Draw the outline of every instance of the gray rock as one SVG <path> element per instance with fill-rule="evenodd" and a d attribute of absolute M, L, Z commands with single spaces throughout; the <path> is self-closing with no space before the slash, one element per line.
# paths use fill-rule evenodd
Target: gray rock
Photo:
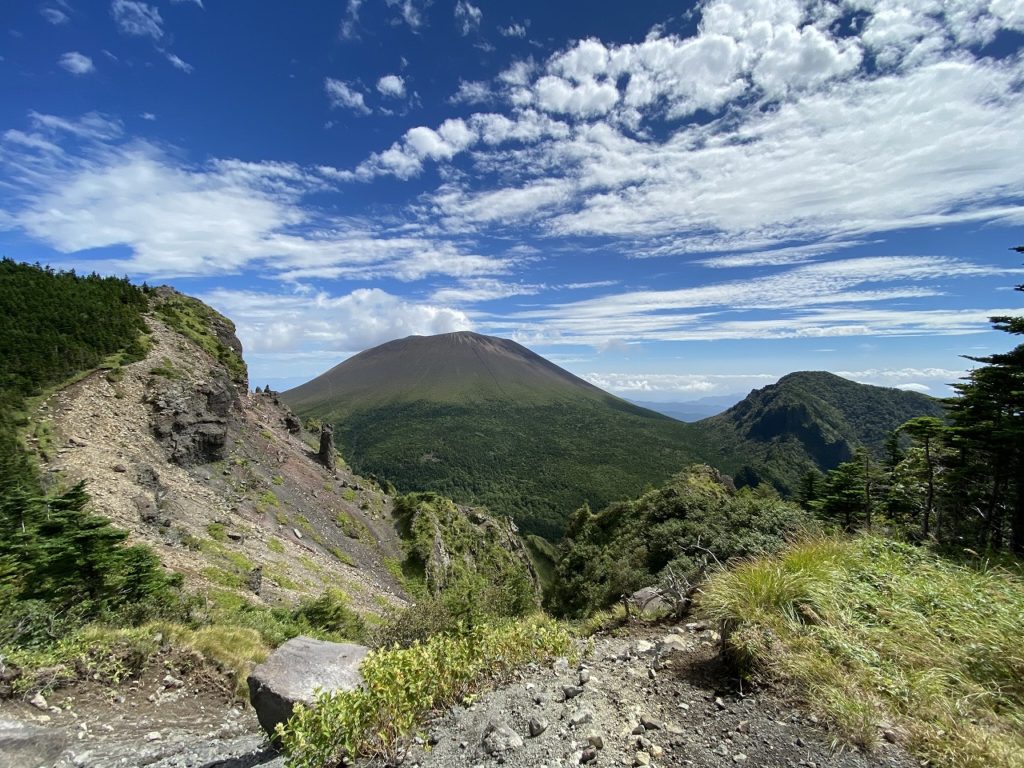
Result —
<path fill-rule="evenodd" d="M 594 746 L 589 746 L 583 750 L 579 760 L 580 764 L 586 764 L 595 761 L 598 755 L 597 750 Z"/>
<path fill-rule="evenodd" d="M 584 688 L 576 685 L 568 685 L 562 686 L 562 690 L 565 700 L 569 700 L 578 696 L 584 692 Z"/>
<path fill-rule="evenodd" d="M 263 663 L 256 667 L 248 679 L 250 698 L 261 726 L 273 738 L 276 724 L 287 720 L 291 715 L 295 704 L 300 702 L 308 706 L 314 702 L 316 688 L 328 691 L 356 689 L 363 682 L 359 667 L 369 649 L 360 645 L 319 641 L 302 635 L 285 642 Z"/>
<path fill-rule="evenodd" d="M 321 464 L 331 471 L 334 471 L 336 467 L 336 456 L 333 435 L 333 427 L 329 424 L 324 424 L 321 429 L 319 443 L 318 458 Z"/>
<path fill-rule="evenodd" d="M 43 711 L 48 710 L 48 703 L 44 696 L 38 691 L 29 701 L 32 706 Z"/>
<path fill-rule="evenodd" d="M 543 718 L 535 718 L 537 717 L 529 719 L 528 726 L 530 737 L 535 738 L 539 736 L 545 732 L 549 726 L 549 724 L 547 720 Z"/>
<path fill-rule="evenodd" d="M 560 675 L 568 672 L 569 666 L 568 660 L 563 657 L 557 657 L 553 663 L 553 670 L 555 673 Z"/>
<path fill-rule="evenodd" d="M 511 751 L 522 747 L 524 743 L 522 737 L 506 724 L 490 722 L 485 730 L 483 741 L 484 748 L 489 754 L 496 755 Z"/>
<path fill-rule="evenodd" d="M 581 709 L 572 714 L 569 719 L 569 724 L 574 727 L 592 722 L 594 718 L 594 712 L 588 709 Z"/>
<path fill-rule="evenodd" d="M 67 744 L 68 739 L 64 732 L 56 729 L 44 728 L 25 723 L 8 720 L 0 720 L 0 768 L 48 768 L 57 760 Z"/>
<path fill-rule="evenodd" d="M 645 715 L 640 718 L 641 723 L 647 731 L 654 730 L 663 730 L 664 726 L 663 722 Z"/>

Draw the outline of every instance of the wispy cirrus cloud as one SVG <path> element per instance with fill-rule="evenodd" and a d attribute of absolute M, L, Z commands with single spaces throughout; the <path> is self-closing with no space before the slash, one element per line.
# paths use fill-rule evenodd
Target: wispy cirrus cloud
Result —
<path fill-rule="evenodd" d="M 64 53 L 59 60 L 60 66 L 72 74 L 77 75 L 82 75 L 91 73 L 95 71 L 93 60 L 89 57 L 76 51 Z"/>

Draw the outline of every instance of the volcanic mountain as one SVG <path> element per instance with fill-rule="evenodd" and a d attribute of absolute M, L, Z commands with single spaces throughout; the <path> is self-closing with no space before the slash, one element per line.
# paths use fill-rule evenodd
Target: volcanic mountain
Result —
<path fill-rule="evenodd" d="M 354 469 L 389 480 L 402 491 L 434 490 L 464 502 L 482 503 L 515 519 L 526 532 L 557 538 L 569 513 L 587 501 L 596 508 L 616 499 L 634 496 L 649 484 L 658 484 L 702 453 L 693 447 L 698 434 L 689 426 L 609 394 L 512 341 L 468 332 L 425 337 L 414 336 L 384 344 L 352 357 L 313 380 L 281 395 L 302 417 L 315 417 L 335 425 L 335 440 Z"/>

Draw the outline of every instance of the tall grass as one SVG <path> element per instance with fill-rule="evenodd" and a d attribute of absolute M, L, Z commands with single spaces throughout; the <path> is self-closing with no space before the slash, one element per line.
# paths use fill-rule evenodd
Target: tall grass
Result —
<path fill-rule="evenodd" d="M 1024 766 L 1024 586 L 1019 574 L 1001 568 L 971 567 L 944 560 L 924 550 L 872 536 L 847 540 L 823 538 L 798 541 L 776 556 L 749 560 L 713 575 L 699 602 L 704 615 L 722 622 L 728 650 L 751 668 L 799 683 L 811 706 L 828 717 L 851 742 L 870 748 L 884 727 L 889 728 L 914 751 L 938 765 L 968 768 Z"/>

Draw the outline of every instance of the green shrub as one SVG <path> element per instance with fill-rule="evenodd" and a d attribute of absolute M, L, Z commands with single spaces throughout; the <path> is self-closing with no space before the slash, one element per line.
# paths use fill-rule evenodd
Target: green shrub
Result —
<path fill-rule="evenodd" d="M 323 631 L 344 639 L 355 641 L 360 641 L 365 637 L 366 627 L 362 618 L 350 608 L 347 596 L 339 589 L 328 589 L 317 598 L 303 600 L 295 613 L 296 619 L 305 622 L 312 628 Z"/>
<path fill-rule="evenodd" d="M 271 538 L 267 540 L 267 546 L 270 551 L 279 554 L 283 554 L 285 550 L 283 543 L 279 539 L 275 538 Z"/>
<path fill-rule="evenodd" d="M 206 530 L 211 539 L 219 542 L 223 542 L 227 541 L 226 527 L 223 523 L 215 522 L 211 522 L 206 526 Z"/>
<path fill-rule="evenodd" d="M 298 705 L 292 718 L 278 729 L 290 768 L 321 768 L 339 763 L 343 755 L 356 755 L 393 760 L 401 753 L 404 741 L 427 713 L 462 700 L 491 680 L 501 680 L 521 665 L 572 652 L 572 641 L 567 631 L 547 618 L 537 616 L 527 619 L 509 620 L 475 628 L 464 633 L 437 635 L 407 648 L 373 651 L 361 666 L 365 686 L 353 691 L 321 693 L 312 709 Z"/>

